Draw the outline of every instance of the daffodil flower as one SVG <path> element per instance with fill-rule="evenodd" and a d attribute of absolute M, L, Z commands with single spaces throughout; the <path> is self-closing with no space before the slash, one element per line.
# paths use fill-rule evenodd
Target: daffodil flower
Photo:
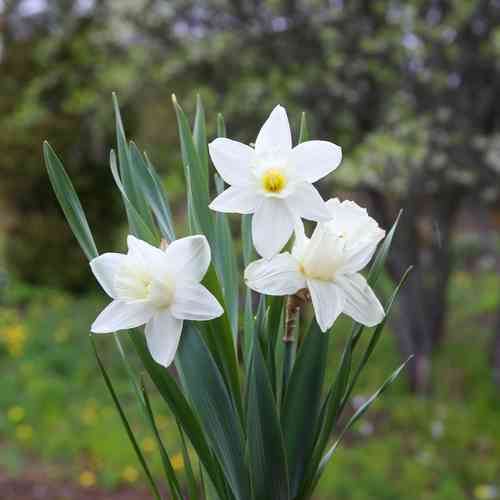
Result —
<path fill-rule="evenodd" d="M 128 236 L 128 254 L 106 253 L 92 260 L 90 266 L 96 278 L 104 290 L 113 300 L 101 313 L 90 328 L 93 333 L 106 333 L 138 327 L 145 324 L 145 333 L 148 347 L 154 360 L 164 366 L 169 366 L 173 360 L 178 346 L 184 320 L 210 320 L 223 314 L 223 309 L 216 299 L 200 282 L 207 270 L 211 259 L 210 248 L 205 236 L 197 235 L 176 240 L 162 250 L 132 236 Z"/>
<path fill-rule="evenodd" d="M 371 259 L 379 242 L 383 239 L 385 233 L 363 208 L 350 201 L 341 202 L 337 199 L 332 199 L 326 203 L 332 218 L 329 222 L 319 223 L 310 239 L 305 236 L 302 224 L 296 230 L 296 239 L 291 253 L 282 253 L 268 260 L 262 259 L 251 263 L 245 271 L 245 279 L 247 286 L 256 291 L 270 295 L 292 295 L 303 289 L 309 290 L 317 322 L 322 331 L 328 331 L 342 311 L 358 322 L 368 326 L 375 326 L 385 317 L 383 307 L 360 272 Z"/>
<path fill-rule="evenodd" d="M 252 220 L 252 233 L 254 246 L 261 256 L 268 258 L 279 252 L 291 237 L 295 221 L 300 218 L 316 221 L 323 221 L 329 219 L 329 213 L 321 196 L 312 184 L 334 170 L 340 163 L 342 157 L 341 148 L 333 143 L 317 140 L 304 142 L 293 148 L 289 123 L 285 109 L 281 106 L 276 106 L 258 134 L 254 148 L 236 141 L 225 138 L 218 138 L 209 144 L 210 156 L 219 174 L 230 187 L 213 200 L 209 207 L 215 211 L 245 214 L 254 214 Z"/>

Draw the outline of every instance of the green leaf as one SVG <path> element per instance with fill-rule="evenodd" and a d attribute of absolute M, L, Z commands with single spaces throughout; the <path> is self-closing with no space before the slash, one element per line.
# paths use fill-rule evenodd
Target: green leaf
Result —
<path fill-rule="evenodd" d="M 238 413 L 243 416 L 238 360 L 237 355 L 237 347 L 233 337 L 231 327 L 228 320 L 228 316 L 226 314 L 200 325 L 200 329 L 204 332 L 204 338 L 210 351 L 221 371 L 232 396 L 236 402 Z M 224 309 L 227 311 L 227 306 L 213 265 L 210 265 L 208 270 L 202 282 L 206 287 L 217 299 Z"/>
<path fill-rule="evenodd" d="M 152 193 L 148 196 L 148 200 L 162 231 L 163 235 L 172 241 L 176 239 L 173 221 L 173 218 L 167 194 L 163 186 L 162 181 L 155 168 L 148 157 L 146 153 L 144 153 L 148 169 L 153 180 L 155 187 L 156 194 Z M 166 228 L 162 228 L 164 224 Z"/>
<path fill-rule="evenodd" d="M 43 150 L 45 162 L 51 184 L 68 223 L 80 246 L 88 259 L 90 260 L 98 256 L 98 252 L 86 217 L 76 192 L 61 162 L 49 143 L 45 141 L 43 145 Z"/>
<path fill-rule="evenodd" d="M 286 391 L 282 414 L 282 425 L 287 455 L 287 461 L 290 480 L 290 491 L 292 499 L 296 496 L 306 468 L 313 450 L 315 435 L 313 431 L 316 427 L 321 405 L 321 395 L 327 358 L 329 335 L 322 332 L 314 320 L 298 354 Z"/>
<path fill-rule="evenodd" d="M 141 384 L 142 397 L 144 401 L 144 405 L 150 426 L 152 430 L 158 447 L 160 451 L 160 454 L 164 470 L 169 486 L 172 497 L 176 500 L 183 500 L 182 491 L 176 475 L 164 446 L 157 427 L 147 392 L 144 383 Z"/>
<path fill-rule="evenodd" d="M 367 279 L 369 284 L 373 287 L 377 282 L 383 270 L 387 256 L 391 246 L 393 238 L 399 222 L 400 218 L 402 214 L 402 209 L 398 214 L 398 215 L 393 225 L 389 231 L 376 255 L 376 256 L 370 269 L 369 274 Z"/>
<path fill-rule="evenodd" d="M 289 496 L 288 476 L 284 446 L 276 405 L 272 389 L 259 343 L 256 343 L 253 352 L 247 391 L 247 428 L 249 461 L 251 472 L 253 498 L 260 500 L 287 500 Z"/>
<path fill-rule="evenodd" d="M 149 226 L 145 222 L 130 201 L 122 183 L 118 170 L 116 162 L 116 156 L 113 149 L 110 154 L 110 165 L 112 174 L 115 182 L 121 193 L 124 204 L 126 208 L 128 220 L 131 232 L 137 237 L 155 246 L 159 244 L 159 237 L 153 233 Z"/>
<path fill-rule="evenodd" d="M 326 453 L 321 462 L 318 469 L 318 475 L 321 473 L 341 441 L 345 434 L 352 426 L 368 409 L 375 400 L 396 380 L 400 373 L 413 356 L 410 356 L 407 360 L 400 365 L 385 381 L 382 385 L 368 400 L 363 403 L 349 420 L 339 436 L 337 440 L 327 453 Z"/>
<path fill-rule="evenodd" d="M 132 162 L 134 166 L 134 170 L 137 174 L 137 184 L 143 198 L 145 199 L 148 206 L 154 214 L 162 235 L 165 238 L 170 242 L 175 239 L 175 233 L 173 228 L 172 217 L 167 196 L 156 173 L 154 168 L 147 157 L 142 155 L 135 143 L 131 142 L 129 148 Z"/>
<path fill-rule="evenodd" d="M 368 345 L 350 383 L 345 396 L 344 397 L 345 400 L 342 406 L 344 407 L 362 371 L 366 365 L 378 342 L 384 329 L 387 320 L 395 300 L 398 295 L 401 288 L 405 282 L 411 271 L 412 267 L 411 265 L 406 271 L 402 277 L 389 300 L 388 304 L 385 311 L 385 316 L 382 322 L 375 328 Z"/>
<path fill-rule="evenodd" d="M 227 214 L 219 212 L 215 213 L 215 257 L 214 261 L 217 267 L 217 272 L 223 287 L 223 291 L 227 306 L 234 342 L 237 344 L 239 303 L 239 290 L 240 278 L 234 245 L 234 241 L 232 236 Z M 223 180 L 216 174 L 215 181 L 218 193 L 222 192 L 224 188 Z"/>
<path fill-rule="evenodd" d="M 188 498 L 194 500 L 199 497 L 198 490 L 198 486 L 195 478 L 191 461 L 189 454 L 188 449 L 182 428 L 177 421 L 177 423 L 181 440 L 182 453 L 185 472 L 186 474 L 188 486 Z"/>
<path fill-rule="evenodd" d="M 213 242 L 212 232 L 213 233 L 211 212 L 208 208 L 209 202 L 208 168 L 203 165 L 198 154 L 188 121 L 184 112 L 173 94 L 172 99 L 176 113 L 181 146 L 181 152 L 187 186 L 188 204 L 188 214 L 190 221 L 192 231 L 198 228 L 206 235 L 210 242 Z"/>
<path fill-rule="evenodd" d="M 244 458 L 244 444 L 243 433 L 235 403 L 228 391 L 217 365 L 197 330 L 192 323 L 185 321 L 176 358 L 176 365 L 181 374 L 191 401 L 202 423 L 204 432 L 222 467 L 228 483 L 233 493 L 238 500 L 247 500 L 249 496 L 249 480 Z"/>
<path fill-rule="evenodd" d="M 96 346 L 92 335 L 91 333 L 90 337 L 94 352 L 98 365 L 107 387 L 111 395 L 129 439 L 133 447 L 139 461 L 145 473 L 151 489 L 156 499 L 161 500 L 160 494 L 153 477 L 132 430 L 128 422 L 128 420 L 122 408 L 111 381 L 98 354 Z"/>
<path fill-rule="evenodd" d="M 243 246 L 243 256 L 245 268 L 251 262 L 254 257 L 254 251 L 252 241 L 251 225 L 252 215 L 243 215 L 241 219 L 242 223 L 241 229 Z"/>
<path fill-rule="evenodd" d="M 115 114 L 118 157 L 120 172 L 120 177 L 122 181 L 123 189 L 130 203 L 141 218 L 151 229 L 152 226 L 151 213 L 139 186 L 139 179 L 140 173 L 133 161 L 127 143 L 117 97 L 113 92 L 113 105 Z M 128 214 L 129 208 L 128 203 L 126 209 Z"/>
<path fill-rule="evenodd" d="M 201 166 L 207 173 L 207 181 L 208 179 L 208 155 L 207 138 L 205 118 L 205 113 L 201 97 L 198 93 L 196 101 L 196 110 L 193 134 L 194 142 Z"/>
<path fill-rule="evenodd" d="M 301 143 L 306 141 L 309 140 L 309 131 L 307 125 L 306 117 L 306 113 L 302 112 L 301 116 L 299 138 L 298 143 Z"/>
<path fill-rule="evenodd" d="M 212 480 L 214 485 L 220 493 L 224 491 L 223 483 L 218 471 L 213 455 L 207 443 L 206 438 L 199 421 L 174 379 L 167 370 L 155 362 L 152 358 L 147 347 L 143 333 L 137 330 L 131 333 L 131 338 L 144 367 L 164 400 L 176 418 L 182 425 L 185 432 L 207 472 Z"/>
<path fill-rule="evenodd" d="M 222 114 L 218 112 L 217 119 L 217 136 L 220 137 L 226 137 L 227 135 L 226 127 L 224 118 Z"/>

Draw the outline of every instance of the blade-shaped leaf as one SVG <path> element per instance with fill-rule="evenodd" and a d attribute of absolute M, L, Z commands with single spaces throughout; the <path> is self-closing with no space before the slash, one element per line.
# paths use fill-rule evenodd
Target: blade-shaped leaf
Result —
<path fill-rule="evenodd" d="M 80 246 L 88 259 L 90 260 L 98 256 L 98 252 L 93 237 L 84 212 L 76 192 L 71 181 L 64 168 L 62 163 L 48 142 L 44 142 L 43 146 L 43 150 L 45 162 L 51 184 L 68 223 Z"/>
<path fill-rule="evenodd" d="M 224 118 L 222 114 L 218 112 L 217 119 L 217 136 L 220 137 L 226 137 L 227 135 L 226 127 Z"/>
<path fill-rule="evenodd" d="M 175 379 L 161 366 L 156 363 L 152 358 L 147 348 L 144 336 L 141 331 L 135 331 L 130 335 L 138 354 L 147 372 L 161 395 L 176 418 L 182 425 L 185 432 L 207 472 L 221 495 L 224 490 L 223 482 L 220 476 L 214 461 L 214 457 L 209 447 L 199 421 L 180 389 Z"/>
<path fill-rule="evenodd" d="M 191 461 L 189 454 L 188 449 L 182 428 L 177 421 L 177 423 L 181 440 L 182 453 L 184 466 L 185 471 L 188 485 L 188 498 L 195 500 L 199 497 L 198 492 L 198 486 L 195 478 Z"/>
<path fill-rule="evenodd" d="M 378 251 L 371 267 L 367 279 L 369 284 L 373 287 L 377 282 L 383 270 L 386 259 L 391 246 L 394 235 L 400 220 L 402 213 L 402 209 L 398 214 L 395 221 L 393 225 L 387 234 Z"/>
<path fill-rule="evenodd" d="M 301 116 L 300 125 L 299 138 L 298 142 L 301 143 L 307 141 L 309 138 L 309 131 L 307 126 L 306 113 L 302 112 Z"/>
<path fill-rule="evenodd" d="M 121 180 L 116 162 L 116 155 L 112 149 L 110 156 L 110 165 L 112 174 L 115 182 L 121 193 L 124 204 L 126 208 L 129 225 L 131 232 L 137 237 L 154 245 L 158 245 L 159 241 L 159 237 L 153 233 L 151 229 L 142 218 L 129 199 Z"/>
<path fill-rule="evenodd" d="M 327 358 L 329 335 L 322 332 L 314 320 L 297 356 L 285 395 L 281 419 L 287 456 L 287 460 L 290 482 L 290 488 L 291 498 L 295 497 L 313 449 L 315 435 L 311 430 L 315 429 L 321 405 L 321 395 Z"/>
<path fill-rule="evenodd" d="M 136 177 L 136 181 L 139 189 L 149 208 L 154 214 L 163 237 L 170 242 L 175 239 L 175 234 L 173 228 L 172 219 L 167 196 L 163 189 L 154 169 L 147 158 L 143 156 L 135 144 L 132 141 L 129 146 L 130 155 Z"/>
<path fill-rule="evenodd" d="M 237 343 L 239 300 L 239 285 L 240 281 L 234 243 L 229 224 L 228 216 L 224 213 L 218 212 L 215 215 L 215 258 L 214 260 L 217 267 L 218 275 L 223 286 L 223 291 L 227 306 L 231 326 L 235 343 Z M 215 179 L 216 188 L 219 193 L 223 191 L 224 187 L 223 180 L 216 174 Z"/>
<path fill-rule="evenodd" d="M 204 432 L 220 462 L 232 491 L 238 500 L 245 500 L 249 498 L 249 478 L 244 459 L 244 444 L 243 433 L 235 403 L 231 398 L 217 365 L 197 330 L 192 323 L 185 321 L 176 359 L 176 365 L 181 374 L 191 401 L 202 423 Z"/>
<path fill-rule="evenodd" d="M 94 352 L 99 368 L 119 414 L 123 425 L 140 463 L 145 473 L 152 491 L 156 499 L 161 500 L 161 496 L 145 459 L 139 446 L 125 414 L 122 408 L 111 381 L 99 356 L 92 334 L 90 336 Z"/>
<path fill-rule="evenodd" d="M 208 157 L 207 138 L 205 118 L 205 113 L 201 97 L 198 93 L 196 101 L 196 110 L 193 133 L 194 142 L 202 168 L 208 172 Z M 207 178 L 208 180 L 208 173 Z"/>
<path fill-rule="evenodd" d="M 345 434 L 352 426 L 368 409 L 371 405 L 397 378 L 406 365 L 412 357 L 411 355 L 407 360 L 400 365 L 385 381 L 379 389 L 366 401 L 359 407 L 349 420 L 339 436 L 337 440 L 327 453 L 326 453 L 321 462 L 317 473 L 320 474 L 330 459 Z"/>
<path fill-rule="evenodd" d="M 115 93 L 112 94 L 116 125 L 116 133 L 119 167 L 123 188 L 131 205 L 140 216 L 143 221 L 151 228 L 152 224 L 151 214 L 144 197 L 139 186 L 139 179 L 140 173 L 133 161 L 131 155 L 127 142 L 117 97 Z M 130 206 L 126 206 L 127 213 Z"/>
<path fill-rule="evenodd" d="M 164 236 L 171 241 L 175 240 L 175 231 L 173 222 L 173 218 L 167 194 L 163 187 L 161 179 L 146 153 L 144 153 L 148 169 L 154 184 L 154 194 L 152 190 L 148 196 L 149 203 L 153 211 Z"/>
<path fill-rule="evenodd" d="M 209 200 L 208 168 L 205 167 L 200 160 L 191 131 L 186 115 L 182 109 L 174 96 L 172 96 L 173 104 L 176 112 L 181 149 L 182 158 L 186 180 L 188 200 L 188 209 L 193 228 L 199 227 L 211 242 L 213 241 L 212 232 L 213 234 L 211 212 L 208 208 Z"/>
<path fill-rule="evenodd" d="M 172 497 L 176 500 L 182 500 L 183 498 L 182 491 L 178 479 L 172 466 L 166 450 L 164 446 L 157 427 L 147 392 L 144 383 L 141 383 L 141 389 L 146 413 L 158 447 L 160 451 L 160 454 L 164 470 L 169 486 Z"/>
<path fill-rule="evenodd" d="M 276 408 L 276 404 L 259 343 L 256 343 L 253 352 L 247 391 L 247 427 L 249 462 L 251 471 L 252 489 L 253 498 L 261 500 L 287 500 L 289 496 L 289 489 L 285 450 L 280 425 Z"/>

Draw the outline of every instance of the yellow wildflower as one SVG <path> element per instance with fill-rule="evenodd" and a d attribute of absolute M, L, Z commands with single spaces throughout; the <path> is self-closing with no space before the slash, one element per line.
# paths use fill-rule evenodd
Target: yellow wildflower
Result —
<path fill-rule="evenodd" d="M 16 423 L 20 422 L 24 417 L 25 416 L 25 412 L 23 408 L 19 406 L 12 406 L 12 407 L 8 409 L 7 416 L 9 421 Z"/>
<path fill-rule="evenodd" d="M 21 324 L 16 324 L 6 328 L 2 332 L 2 336 L 4 340 L 7 350 L 12 357 L 20 357 L 23 353 L 27 335 L 24 326 Z"/>
<path fill-rule="evenodd" d="M 153 438 L 149 437 L 146 437 L 142 442 L 142 446 L 145 452 L 148 453 L 154 452 L 156 448 L 156 444 Z"/>
<path fill-rule="evenodd" d="M 137 469 L 130 465 L 126 466 L 122 473 L 122 476 L 123 480 L 128 481 L 126 482 L 132 483 L 136 482 L 139 477 L 139 473 Z"/>
<path fill-rule="evenodd" d="M 174 470 L 177 471 L 182 470 L 184 467 L 184 462 L 182 454 L 179 452 L 171 457 L 171 464 Z"/>
<path fill-rule="evenodd" d="M 86 488 L 94 486 L 96 482 L 96 477 L 95 475 L 92 471 L 86 470 L 81 473 L 79 477 L 79 481 L 80 485 Z"/>

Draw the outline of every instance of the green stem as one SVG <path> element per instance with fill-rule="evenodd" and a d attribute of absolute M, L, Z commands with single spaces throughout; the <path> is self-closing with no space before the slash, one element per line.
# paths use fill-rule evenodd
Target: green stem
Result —
<path fill-rule="evenodd" d="M 289 379 L 293 364 L 295 349 L 295 343 L 294 332 L 298 319 L 302 299 L 298 295 L 288 296 L 286 308 L 285 323 L 285 334 L 283 338 L 284 346 L 283 374 L 282 395 L 284 398 L 288 384 Z"/>

